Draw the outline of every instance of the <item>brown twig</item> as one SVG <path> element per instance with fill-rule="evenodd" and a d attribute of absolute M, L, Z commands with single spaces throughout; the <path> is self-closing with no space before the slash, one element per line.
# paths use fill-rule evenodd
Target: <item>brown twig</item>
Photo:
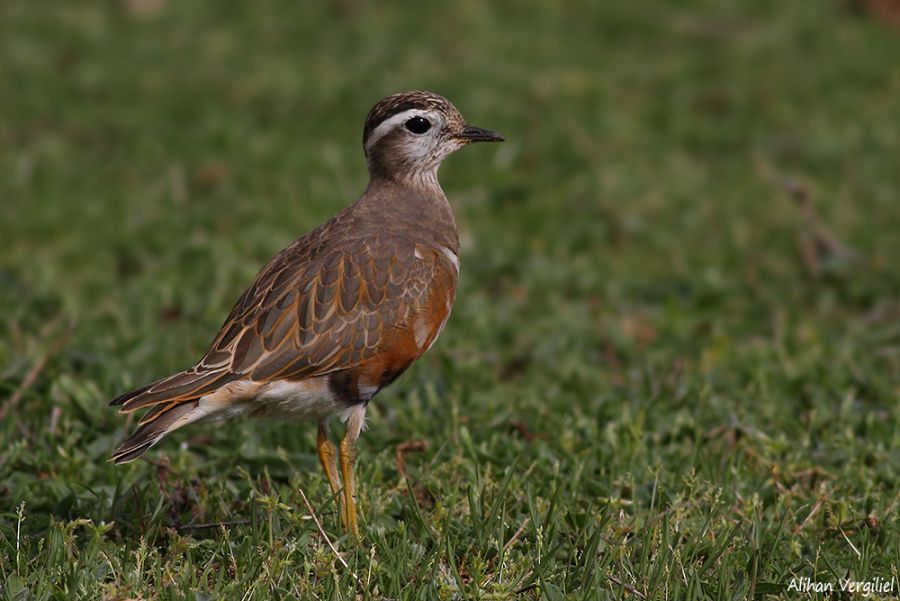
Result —
<path fill-rule="evenodd" d="M 519 595 L 539 587 L 539 583 L 532 583 L 522 587 L 515 590 L 513 593 Z"/>
<path fill-rule="evenodd" d="M 819 511 L 830 494 L 830 491 L 822 495 L 816 502 L 810 512 L 807 516 L 794 530 L 795 534 L 803 530 L 806 526 Z"/>
<path fill-rule="evenodd" d="M 396 468 L 403 478 L 404 480 L 408 480 L 408 474 L 406 470 L 405 455 L 406 453 L 417 452 L 424 452 L 429 448 L 426 440 L 412 440 L 400 444 L 396 447 L 395 456 L 395 462 Z"/>
<path fill-rule="evenodd" d="M 813 276 L 821 275 L 823 259 L 832 256 L 856 259 L 859 255 L 845 244 L 828 228 L 823 220 L 816 212 L 810 200 L 809 188 L 799 180 L 780 172 L 769 164 L 760 160 L 757 164 L 757 172 L 765 179 L 771 182 L 790 198 L 800 211 L 800 215 L 807 230 L 798 234 L 798 244 L 802 260 L 807 269 Z"/>
<path fill-rule="evenodd" d="M 313 508 L 302 489 L 298 489 L 298 490 L 306 506 L 308 513 L 313 520 L 319 532 L 333 553 L 344 568 L 350 570 L 349 566 L 325 532 L 324 529 Z M 362 586 L 362 583 L 354 572 L 350 572 L 358 584 Z"/>
<path fill-rule="evenodd" d="M 515 544 L 515 543 L 521 536 L 530 522 L 530 517 L 526 517 L 520 526 L 511 538 L 507 542 L 503 548 L 504 553 L 511 547 Z"/>
<path fill-rule="evenodd" d="M 20 401 L 26 392 L 32 387 L 52 356 L 59 352 L 71 334 L 74 329 L 75 323 L 75 319 L 70 319 L 63 332 L 53 341 L 48 349 L 44 353 L 35 363 L 22 381 L 20 385 L 4 403 L 0 409 L 0 421 L 4 420 L 8 414 Z M 51 329 L 55 329 L 63 317 L 62 315 L 52 322 Z"/>
<path fill-rule="evenodd" d="M 222 528 L 236 526 L 246 525 L 251 522 L 248 520 L 236 520 L 234 521 L 229 521 L 195 524 L 181 524 L 175 525 L 175 530 L 196 530 L 214 528 Z"/>
<path fill-rule="evenodd" d="M 54 406 L 51 411 L 51 415 L 49 424 L 47 430 L 50 436 L 55 436 L 58 425 L 59 419 L 62 414 L 62 409 L 58 406 Z"/>
<path fill-rule="evenodd" d="M 636 589 L 632 586 L 626 583 L 624 583 L 615 576 L 610 574 L 606 575 L 610 581 L 614 584 L 623 588 L 626 592 L 634 595 L 640 599 L 644 599 L 645 595 Z"/>
<path fill-rule="evenodd" d="M 527 423 L 523 421 L 512 420 L 507 423 L 510 429 L 518 434 L 527 442 L 533 442 L 533 441 L 546 438 L 545 434 L 532 432 Z"/>
<path fill-rule="evenodd" d="M 840 526 L 838 529 L 843 538 L 854 552 L 859 559 L 862 555 L 856 546 L 855 546 Z"/>

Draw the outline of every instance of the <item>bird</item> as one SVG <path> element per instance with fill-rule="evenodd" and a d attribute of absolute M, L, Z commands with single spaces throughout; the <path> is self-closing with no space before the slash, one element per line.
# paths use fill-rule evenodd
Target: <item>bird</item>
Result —
<path fill-rule="evenodd" d="M 505 141 L 499 133 L 468 124 L 458 109 L 444 97 L 430 91 L 409 91 L 389 95 L 370 109 L 363 128 L 363 147 L 370 180 L 361 196 L 325 223 L 295 240 L 266 264 L 238 300 L 203 356 L 194 366 L 121 395 L 110 402 L 124 414 L 146 409 L 135 431 L 118 446 L 110 460 L 116 464 L 132 462 L 167 435 L 191 423 L 255 417 L 317 424 L 317 455 L 338 505 L 344 530 L 359 536 L 354 477 L 357 441 L 365 425 L 366 406 L 378 392 L 393 382 L 433 345 L 446 324 L 456 297 L 460 263 L 459 235 L 453 212 L 436 174 L 444 158 L 471 143 Z M 334 416 L 347 426 L 338 446 L 332 441 L 329 425 Z"/>

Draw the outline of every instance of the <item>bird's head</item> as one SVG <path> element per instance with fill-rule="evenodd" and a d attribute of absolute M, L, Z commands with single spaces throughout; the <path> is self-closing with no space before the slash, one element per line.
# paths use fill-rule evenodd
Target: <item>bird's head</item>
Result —
<path fill-rule="evenodd" d="M 474 142 L 486 141 L 493 142 L 505 140 L 502 136 L 492 131 L 469 125 L 455 106 L 440 95 L 425 91 L 413 91 L 394 94 L 380 101 L 369 111 L 364 128 L 363 144 L 370 171 L 373 175 L 385 176 L 402 180 L 434 180 L 438 168 L 443 159 L 460 148 Z"/>

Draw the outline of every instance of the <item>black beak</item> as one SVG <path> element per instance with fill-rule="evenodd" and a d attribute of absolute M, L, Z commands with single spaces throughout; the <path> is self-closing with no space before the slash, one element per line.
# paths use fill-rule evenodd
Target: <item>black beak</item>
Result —
<path fill-rule="evenodd" d="M 501 135 L 495 132 L 477 127 L 467 125 L 459 135 L 459 137 L 470 142 L 500 142 L 505 141 L 505 138 Z"/>

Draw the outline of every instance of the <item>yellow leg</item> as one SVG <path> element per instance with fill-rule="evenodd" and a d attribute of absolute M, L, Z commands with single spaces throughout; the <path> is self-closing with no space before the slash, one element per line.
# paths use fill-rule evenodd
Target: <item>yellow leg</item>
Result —
<path fill-rule="evenodd" d="M 320 461 L 327 478 L 333 494 L 337 496 L 341 488 L 338 477 L 337 464 L 337 448 L 328 436 L 327 422 L 323 421 L 318 424 L 317 445 L 317 450 Z M 340 506 L 340 511 L 343 519 L 344 511 L 342 498 L 338 497 Z"/>
<path fill-rule="evenodd" d="M 355 488 L 354 467 L 356 456 L 356 443 L 360 432 L 364 424 L 365 404 L 354 406 L 354 411 L 348 416 L 346 432 L 339 445 L 339 457 L 342 477 L 344 485 L 343 489 L 344 509 L 343 515 L 345 528 L 358 538 L 359 534 L 355 496 Z"/>
<path fill-rule="evenodd" d="M 343 492 L 344 524 L 347 530 L 351 531 L 356 536 L 358 536 L 358 525 L 355 498 L 354 464 L 356 455 L 355 440 L 349 440 L 349 437 L 345 435 L 340 444 L 340 462 L 342 477 L 344 485 Z"/>

